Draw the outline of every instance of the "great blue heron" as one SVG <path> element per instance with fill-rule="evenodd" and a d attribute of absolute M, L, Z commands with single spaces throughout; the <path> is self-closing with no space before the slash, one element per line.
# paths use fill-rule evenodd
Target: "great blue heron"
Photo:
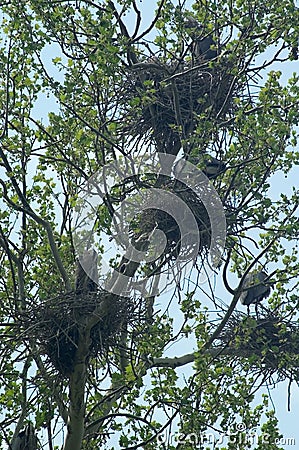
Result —
<path fill-rule="evenodd" d="M 265 281 L 268 277 L 267 273 L 263 271 L 253 272 L 247 274 L 244 280 L 243 291 L 240 296 L 240 300 L 241 304 L 246 305 L 249 314 L 249 306 L 254 303 L 257 311 L 257 306 L 262 300 L 270 295 L 271 286 L 265 283 Z"/>
<path fill-rule="evenodd" d="M 218 175 L 226 170 L 226 166 L 224 162 L 215 158 L 211 156 L 207 162 L 206 162 L 204 170 L 203 168 L 203 173 L 210 179 L 216 178 Z"/>
<path fill-rule="evenodd" d="M 205 162 L 202 157 L 189 157 L 187 161 L 196 166 L 202 167 L 202 172 L 210 179 L 216 178 L 220 174 L 226 170 L 226 166 L 224 162 L 213 157 L 209 156 Z M 191 171 L 184 159 L 180 159 L 175 163 L 173 172 L 175 176 L 179 176 L 179 174 L 184 174 L 185 176 L 189 174 L 189 171 L 191 176 Z"/>
<path fill-rule="evenodd" d="M 193 41 L 191 47 L 192 54 L 197 58 L 202 58 L 206 60 L 210 60 L 215 58 L 219 54 L 216 48 L 216 44 L 214 40 L 210 34 L 205 34 L 204 26 L 199 23 L 196 19 L 191 16 L 188 16 L 184 23 L 185 28 L 191 29 L 190 35 Z"/>
<path fill-rule="evenodd" d="M 98 275 L 97 260 L 98 256 L 96 251 L 93 248 L 88 250 L 84 250 L 82 257 L 77 260 L 76 281 L 76 293 L 89 292 L 96 292 L 98 284 Z"/>
<path fill-rule="evenodd" d="M 10 447 L 11 447 L 11 450 L 37 450 L 38 448 L 38 442 L 33 425 L 29 422 L 24 429 L 25 430 L 20 431 Z"/>

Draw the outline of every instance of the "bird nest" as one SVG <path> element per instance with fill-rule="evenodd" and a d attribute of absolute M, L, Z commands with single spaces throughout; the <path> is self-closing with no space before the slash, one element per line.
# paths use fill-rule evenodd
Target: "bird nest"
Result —
<path fill-rule="evenodd" d="M 182 236 L 181 229 L 183 224 L 170 214 L 165 211 L 165 201 L 162 196 L 160 210 L 158 203 L 156 208 L 149 208 L 142 211 L 136 218 L 131 230 L 134 239 L 138 239 L 139 236 L 145 233 L 149 235 L 154 230 L 161 230 L 164 234 L 166 241 L 163 256 L 176 259 L 179 255 L 186 260 L 193 253 L 196 247 L 200 253 L 204 248 L 208 249 L 211 242 L 211 225 L 208 213 L 205 206 L 194 191 L 184 184 L 175 180 L 169 180 L 166 186 L 166 190 L 174 194 L 184 202 L 185 207 L 190 210 L 194 220 L 193 224 L 199 229 L 195 230 L 190 229 L 187 217 L 184 226 L 188 228 L 188 232 Z"/>
<path fill-rule="evenodd" d="M 104 356 L 109 348 L 117 346 L 124 323 L 129 324 L 136 319 L 140 320 L 141 313 L 130 299 L 103 292 L 90 292 L 78 294 L 74 293 L 64 294 L 27 309 L 19 318 L 26 338 L 37 345 L 39 353 L 47 355 L 49 360 L 62 376 L 69 376 L 73 371 L 79 337 L 81 332 L 90 326 L 90 338 L 89 357 Z"/>
<path fill-rule="evenodd" d="M 160 63 L 154 64 L 141 63 L 141 67 L 127 73 L 125 101 L 134 107 L 127 109 L 129 117 L 126 118 L 127 129 L 135 136 L 141 136 L 151 131 L 159 151 L 176 155 L 181 145 L 181 137 L 185 138 L 192 133 L 203 119 L 202 114 L 207 119 L 219 120 L 233 109 L 233 98 L 241 88 L 236 84 L 230 69 L 231 63 L 225 60 L 210 64 L 203 59 L 199 58 L 195 61 L 164 64 Z M 139 105 L 139 117 L 135 114 Z"/>
<path fill-rule="evenodd" d="M 168 259 L 175 259 L 179 256 L 186 260 L 190 260 L 190 255 L 202 254 L 203 249 L 209 250 L 211 242 L 211 224 L 208 212 L 200 197 L 200 191 L 195 187 L 194 189 L 179 181 L 167 176 L 163 176 L 159 175 L 153 178 L 152 173 L 147 180 L 143 177 L 141 181 L 138 176 L 126 179 L 121 186 L 117 186 L 118 191 L 109 196 L 109 203 L 114 206 L 120 203 L 127 193 L 138 193 L 140 202 L 136 205 L 132 201 L 133 209 L 135 206 L 137 211 L 141 209 L 140 205 L 148 205 L 148 200 L 147 194 L 152 195 L 151 189 L 140 190 L 142 186 L 158 188 L 165 192 L 165 196 L 161 193 L 152 198 L 150 204 L 154 203 L 154 207 L 149 207 L 136 213 L 133 219 L 130 208 L 127 208 L 128 214 L 128 218 L 122 215 L 122 221 L 127 225 L 132 243 L 139 241 L 141 237 L 150 240 L 151 233 L 156 230 L 162 231 L 165 238 L 163 245 L 163 258 Z M 161 245 L 158 252 L 161 256 Z M 180 217 L 175 217 L 178 212 Z M 147 249 L 150 253 L 151 246 Z M 211 203 L 213 196 L 211 192 Z"/>
<path fill-rule="evenodd" d="M 276 373 L 280 379 L 290 378 L 299 381 L 299 325 L 284 318 L 269 312 L 261 317 L 255 318 L 248 316 L 244 317 L 237 314 L 231 317 L 226 327 L 219 337 L 221 347 L 233 350 L 234 354 L 241 357 L 250 358 L 254 367 L 272 374 Z"/>

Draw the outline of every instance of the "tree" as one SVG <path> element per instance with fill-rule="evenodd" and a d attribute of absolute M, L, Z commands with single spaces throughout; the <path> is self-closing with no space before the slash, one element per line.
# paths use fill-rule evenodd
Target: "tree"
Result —
<path fill-rule="evenodd" d="M 251 407 L 259 385 L 285 380 L 298 381 L 298 190 L 284 191 L 275 199 L 270 189 L 276 176 L 288 176 L 298 162 L 297 137 L 299 91 L 296 73 L 285 83 L 282 78 L 285 65 L 297 57 L 299 12 L 293 1 L 229 2 L 224 0 L 195 2 L 188 10 L 184 2 L 159 1 L 148 22 L 148 11 L 134 0 L 93 2 L 88 0 L 51 2 L 14 0 L 1 3 L 2 16 L 0 97 L 3 127 L 1 134 L 1 221 L 0 236 L 1 258 L 1 448 L 13 447 L 19 433 L 32 421 L 43 449 L 62 445 L 64 450 L 107 448 L 204 448 L 204 440 L 212 430 L 234 435 L 223 449 L 251 448 L 250 434 L 265 417 L 255 449 L 279 449 L 277 420 L 265 397 L 262 405 Z M 247 273 L 256 270 L 267 271 L 272 294 L 257 315 L 239 311 L 237 307 Z M 76 289 L 75 268 L 84 268 L 79 252 L 96 250 L 101 281 L 97 289 Z M 103 276 L 103 265 L 110 242 L 117 242 L 124 252 L 112 255 L 110 274 Z M 220 168 L 209 181 L 201 173 L 216 160 Z M 173 277 L 174 291 L 164 295 L 159 280 L 164 277 L 168 287 Z M 102 201 L 90 210 L 84 209 L 94 192 Z M 181 267 L 192 258 L 192 272 L 184 276 Z M 214 280 L 225 283 L 220 298 Z M 208 260 L 213 244 L 217 262 Z M 132 168 L 135 162 L 144 166 L 140 173 Z M 224 216 L 227 230 L 225 242 L 222 236 Z M 204 285 L 198 277 L 210 271 Z M 184 264 L 175 265 L 181 255 Z"/>

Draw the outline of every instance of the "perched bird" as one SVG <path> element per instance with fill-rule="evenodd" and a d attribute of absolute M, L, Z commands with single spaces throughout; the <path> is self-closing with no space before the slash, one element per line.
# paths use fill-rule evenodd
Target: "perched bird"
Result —
<path fill-rule="evenodd" d="M 218 54 L 218 52 L 216 48 L 216 44 L 214 40 L 210 34 L 205 35 L 205 30 L 203 26 L 196 19 L 191 16 L 188 16 L 184 23 L 185 28 L 191 29 L 190 35 L 193 41 L 191 47 L 192 54 L 196 58 L 202 58 L 206 60 L 210 60 L 216 58 Z"/>
<path fill-rule="evenodd" d="M 210 179 L 216 178 L 218 175 L 226 170 L 226 166 L 224 162 L 215 158 L 211 156 L 209 160 L 206 162 L 205 167 L 202 172 Z"/>
<path fill-rule="evenodd" d="M 184 27 L 187 28 L 193 28 L 195 29 L 200 27 L 201 26 L 200 24 L 193 16 L 189 15 L 188 15 L 184 21 Z"/>
<path fill-rule="evenodd" d="M 202 57 L 203 59 L 207 60 L 211 60 L 217 57 L 218 53 L 216 49 L 212 47 L 215 47 L 215 42 L 211 36 L 207 36 L 203 38 L 198 38 L 194 39 L 193 44 L 193 52 L 195 57 L 198 58 Z"/>
<path fill-rule="evenodd" d="M 215 158 L 211 156 L 204 162 L 202 157 L 194 157 L 190 156 L 187 161 L 195 166 L 199 166 L 199 168 L 203 167 L 202 171 L 209 179 L 213 179 L 226 170 L 226 166 L 224 162 Z M 175 163 L 173 170 L 174 175 L 177 176 L 181 173 L 187 175 L 190 170 L 186 164 L 186 160 L 182 158 Z"/>
<path fill-rule="evenodd" d="M 98 256 L 97 252 L 93 249 L 84 250 L 82 257 L 77 260 L 76 279 L 76 285 L 75 283 L 77 293 L 88 292 L 96 292 L 98 284 L 98 275 L 97 260 Z"/>
<path fill-rule="evenodd" d="M 20 431 L 17 436 L 16 439 L 12 442 L 11 446 L 11 450 L 37 450 L 38 448 L 38 442 L 33 425 L 29 422 L 24 429 L 25 430 Z"/>
<path fill-rule="evenodd" d="M 246 305 L 249 314 L 249 306 L 254 303 L 257 311 L 257 306 L 262 300 L 270 295 L 271 286 L 264 281 L 269 277 L 263 270 L 258 272 L 252 272 L 247 274 L 244 280 L 243 291 L 240 296 L 240 300 L 241 304 Z"/>

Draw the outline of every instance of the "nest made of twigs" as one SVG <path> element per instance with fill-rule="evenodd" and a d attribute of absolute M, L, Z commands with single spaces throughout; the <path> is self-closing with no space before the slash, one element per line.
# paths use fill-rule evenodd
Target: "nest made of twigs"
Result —
<path fill-rule="evenodd" d="M 133 103 L 133 108 L 128 108 L 128 116 L 126 120 L 127 127 L 134 136 L 141 136 L 151 131 L 160 151 L 172 154 L 176 154 L 181 144 L 181 136 L 186 137 L 194 131 L 204 115 L 205 119 L 211 118 L 220 120 L 234 108 L 233 99 L 240 90 L 240 86 L 235 83 L 231 68 L 231 62 L 224 59 L 211 65 L 201 57 L 188 62 L 157 64 L 149 64 L 146 68 L 146 62 L 142 64 L 142 68 L 127 73 L 126 90 L 125 97 L 128 104 Z M 141 105 L 137 116 L 136 112 L 136 103 Z"/>
<path fill-rule="evenodd" d="M 268 312 L 262 316 L 255 318 L 236 314 L 231 317 L 224 330 L 219 337 L 220 345 L 234 350 L 236 355 L 241 357 L 252 358 L 252 365 L 270 373 L 276 373 L 281 379 L 290 378 L 299 380 L 299 325 L 271 312 Z"/>
<path fill-rule="evenodd" d="M 31 342 L 35 342 L 41 354 L 45 354 L 53 365 L 62 376 L 69 376 L 73 371 L 79 337 L 81 332 L 92 323 L 93 325 L 90 330 L 90 344 L 88 357 L 103 356 L 112 346 L 116 346 L 124 323 L 129 325 L 138 314 L 132 300 L 101 291 L 96 292 L 74 293 L 64 294 L 32 307 L 22 314 L 20 321 L 25 334 Z"/>
<path fill-rule="evenodd" d="M 166 244 L 162 255 L 168 259 L 176 259 L 179 255 L 183 258 L 188 259 L 190 255 L 194 254 L 195 249 L 202 254 L 202 250 L 210 248 L 211 238 L 211 225 L 209 216 L 206 208 L 196 192 L 186 185 L 178 180 L 165 179 L 165 183 L 164 187 L 167 192 L 173 194 L 183 201 L 185 207 L 190 211 L 193 218 L 192 225 L 197 226 L 197 230 L 191 230 L 187 214 L 183 221 L 185 221 L 184 227 L 189 230 L 183 237 L 181 233 L 182 224 L 173 216 L 165 210 L 165 200 L 162 194 L 160 208 L 157 200 L 156 204 L 157 208 L 148 208 L 139 213 L 131 225 L 131 235 L 133 240 L 144 234 L 150 235 L 153 230 L 161 230 L 164 234 L 166 238 Z M 171 209 L 175 210 L 178 206 L 171 205 Z"/>

